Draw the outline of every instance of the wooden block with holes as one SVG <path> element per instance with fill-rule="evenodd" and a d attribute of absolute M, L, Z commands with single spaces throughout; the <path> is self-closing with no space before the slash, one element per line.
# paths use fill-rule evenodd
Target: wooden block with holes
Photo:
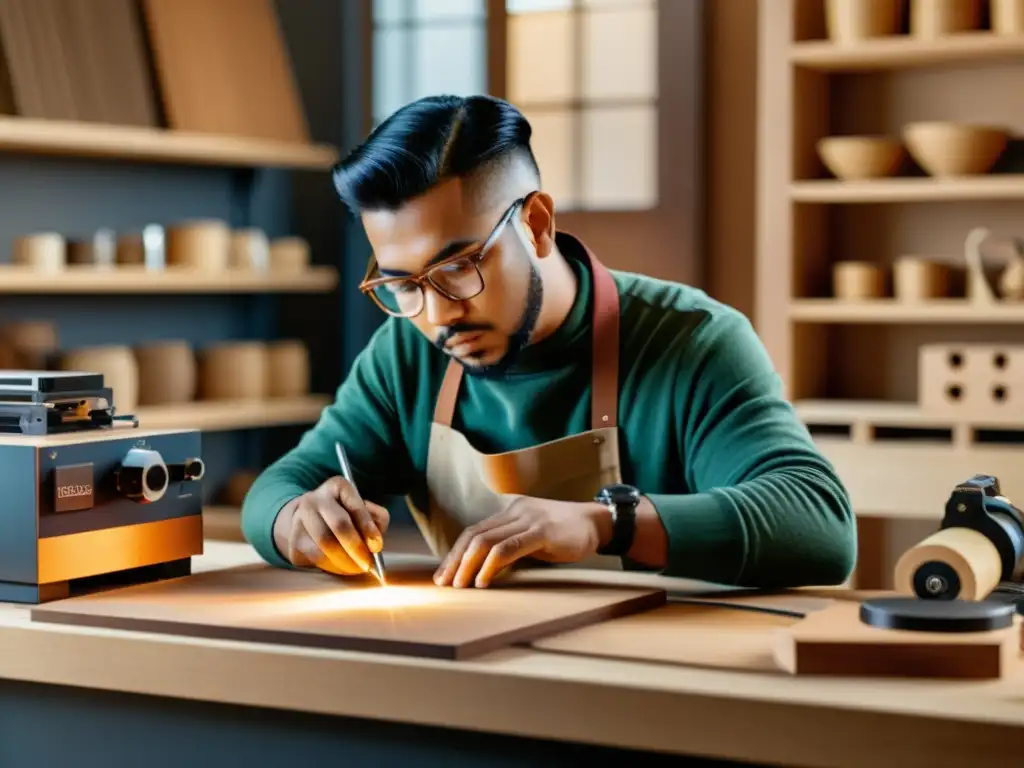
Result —
<path fill-rule="evenodd" d="M 935 344 L 922 346 L 919 351 L 918 388 L 920 408 L 930 413 L 959 416 L 967 420 L 1018 417 L 1024 416 L 1024 345 L 973 344 Z"/>

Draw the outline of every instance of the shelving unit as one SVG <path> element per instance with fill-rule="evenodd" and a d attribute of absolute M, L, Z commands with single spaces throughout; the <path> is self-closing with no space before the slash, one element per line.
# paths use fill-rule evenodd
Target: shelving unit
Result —
<path fill-rule="evenodd" d="M 924 532 L 935 528 L 953 485 L 978 472 L 1000 475 L 1006 494 L 1024 499 L 1019 467 L 1024 458 L 1024 412 L 995 425 L 954 423 L 922 412 L 917 405 L 917 351 L 921 344 L 940 342 L 1011 342 L 1021 339 L 1024 302 L 978 307 L 957 296 L 912 304 L 886 299 L 850 302 L 831 298 L 832 265 L 840 261 L 870 261 L 886 267 L 903 255 L 925 256 L 964 270 L 964 241 L 971 228 L 986 227 L 999 237 L 1024 236 L 1024 171 L 1011 148 L 992 174 L 947 180 L 918 175 L 855 182 L 835 180 L 817 156 L 816 141 L 833 135 L 885 135 L 899 140 L 901 126 L 917 120 L 947 120 L 1008 127 L 1015 136 L 1024 135 L 1024 103 L 1015 98 L 1024 75 L 1024 38 L 979 30 L 923 41 L 905 33 L 844 45 L 827 40 L 823 0 L 760 0 L 759 74 L 757 328 L 784 380 L 787 395 L 848 488 L 862 524 L 860 563 L 875 573 L 863 583 L 886 582 L 894 555 L 920 538 L 922 529 L 884 556 L 878 551 L 895 529 L 877 524 L 880 517 L 925 521 Z M 1002 436 L 994 442 L 970 438 L 988 427 L 998 427 Z"/>

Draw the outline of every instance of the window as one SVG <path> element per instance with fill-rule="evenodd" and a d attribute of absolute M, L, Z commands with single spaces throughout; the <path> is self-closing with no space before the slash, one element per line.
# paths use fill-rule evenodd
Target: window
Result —
<path fill-rule="evenodd" d="M 373 83 L 373 115 L 375 126 L 400 107 L 423 96 L 447 93 L 458 95 L 485 93 L 487 89 L 487 43 L 486 0 L 374 0 Z"/>
<path fill-rule="evenodd" d="M 657 63 L 656 0 L 506 0 L 507 24 L 507 98 L 525 113 L 534 129 L 533 145 L 544 177 L 544 186 L 563 210 L 646 210 L 657 205 Z"/>

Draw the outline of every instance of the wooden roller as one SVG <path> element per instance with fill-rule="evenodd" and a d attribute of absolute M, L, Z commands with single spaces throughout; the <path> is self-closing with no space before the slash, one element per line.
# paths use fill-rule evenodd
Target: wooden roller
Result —
<path fill-rule="evenodd" d="M 926 597 L 922 592 L 945 592 L 940 582 L 932 579 L 943 579 L 941 574 L 922 575 L 922 566 L 933 563 L 946 564 L 956 575 L 961 586 L 957 599 L 974 601 L 986 599 L 1000 582 L 1003 566 L 999 552 L 993 542 L 983 534 L 970 528 L 954 527 L 940 530 L 903 554 L 896 564 L 894 580 L 896 591 L 909 596 Z"/>
<path fill-rule="evenodd" d="M 231 230 L 226 222 L 219 220 L 202 220 L 181 223 L 167 230 L 167 265 L 205 270 L 220 270 L 229 268 Z"/>

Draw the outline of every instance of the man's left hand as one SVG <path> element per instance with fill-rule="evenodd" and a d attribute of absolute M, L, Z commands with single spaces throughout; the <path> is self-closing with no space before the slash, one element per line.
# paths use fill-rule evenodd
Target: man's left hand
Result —
<path fill-rule="evenodd" d="M 518 498 L 504 511 L 465 529 L 434 575 L 435 583 L 442 586 L 469 587 L 487 587 L 497 574 L 521 558 L 528 557 L 553 563 L 574 563 L 596 553 L 600 545 L 603 515 L 608 511 L 596 503 L 577 503 L 525 497 Z"/>

